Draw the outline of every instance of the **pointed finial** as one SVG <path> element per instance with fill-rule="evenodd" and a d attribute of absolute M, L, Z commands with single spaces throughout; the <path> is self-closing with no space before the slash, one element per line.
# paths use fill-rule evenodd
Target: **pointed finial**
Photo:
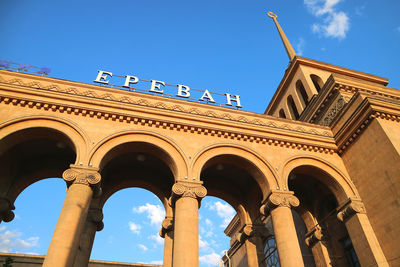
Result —
<path fill-rule="evenodd" d="M 284 44 L 286 50 L 290 60 L 291 62 L 296 55 L 296 54 L 288 39 L 280 26 L 277 20 L 277 15 L 270 11 L 266 14 L 273 19 L 275 24 L 277 28 L 281 38 Z"/>

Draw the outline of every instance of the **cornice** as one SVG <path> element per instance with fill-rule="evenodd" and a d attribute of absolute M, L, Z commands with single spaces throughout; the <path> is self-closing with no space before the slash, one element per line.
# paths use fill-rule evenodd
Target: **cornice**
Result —
<path fill-rule="evenodd" d="M 345 113 L 351 108 L 351 105 L 358 105 L 355 103 L 360 103 L 352 113 L 338 130 L 335 136 L 339 150 L 337 151 L 340 155 L 344 154 L 348 147 L 350 147 L 357 139 L 373 120 L 378 118 L 396 122 L 400 122 L 400 102 L 381 97 L 367 96 L 363 95 L 358 92 L 350 101 L 347 108 L 342 112 L 341 117 L 344 117 Z M 336 123 L 341 119 L 339 118 Z"/>
<path fill-rule="evenodd" d="M 313 123 L 320 123 L 321 117 L 329 111 L 327 109 L 338 94 L 342 96 L 344 100 L 344 105 L 358 92 L 367 94 L 373 96 L 378 96 L 396 101 L 400 99 L 400 91 L 382 86 L 366 83 L 360 80 L 351 78 L 337 74 L 332 74 L 328 79 L 320 93 L 313 102 L 309 104 L 304 112 L 303 112 L 301 120 Z"/>
<path fill-rule="evenodd" d="M 228 225 L 224 231 L 224 232 L 227 236 L 232 237 L 232 233 L 233 234 L 237 231 L 239 226 L 240 226 L 240 219 L 237 213 L 235 215 Z"/>
<path fill-rule="evenodd" d="M 0 74 L 0 84 L 10 85 L 9 91 L 15 92 L 22 88 L 29 89 L 29 94 L 38 94 L 43 98 L 42 90 L 47 92 L 46 97 L 52 101 L 24 98 L 1 93 L 0 98 L 1 102 L 24 107 L 47 110 L 63 113 L 93 117 L 100 119 L 110 120 L 145 125 L 151 127 L 161 128 L 195 133 L 239 140 L 312 151 L 318 151 L 324 153 L 334 153 L 336 147 L 331 137 L 332 133 L 325 127 L 312 127 L 304 123 L 292 122 L 258 114 L 227 109 L 223 109 L 224 113 L 218 113 L 209 109 L 199 109 L 184 102 L 185 106 L 179 106 L 169 102 L 162 98 L 166 103 L 160 102 L 153 102 L 144 96 L 129 92 L 123 92 L 122 96 L 109 94 L 101 95 L 95 90 L 83 91 L 78 88 L 64 88 L 58 85 L 52 84 L 45 86 L 38 82 L 26 82 L 16 79 L 6 81 Z M 175 116 L 189 115 L 190 121 L 195 121 L 197 116 L 206 117 L 205 126 L 200 126 L 193 123 L 180 123 L 166 119 L 156 119 L 146 116 L 143 107 L 160 110 L 168 111 Z M 127 108 L 134 106 L 140 106 L 141 116 L 126 113 L 125 106 L 122 113 L 103 109 L 106 104 L 116 104 L 115 102 L 124 104 Z M 264 134 L 253 134 L 255 129 L 263 131 L 267 130 L 280 137 L 266 138 Z M 80 102 L 90 100 L 91 108 L 80 104 L 73 103 L 71 96 L 80 97 Z M 218 118 L 228 126 L 237 130 L 224 130 L 215 124 Z M 68 101 L 56 102 L 51 94 L 56 94 L 61 100 L 68 94 Z M 93 103 L 93 99 L 103 103 Z M 295 141 L 289 136 L 296 137 Z M 317 140 L 322 144 L 316 145 Z M 117 108 L 122 109 L 119 103 Z"/>

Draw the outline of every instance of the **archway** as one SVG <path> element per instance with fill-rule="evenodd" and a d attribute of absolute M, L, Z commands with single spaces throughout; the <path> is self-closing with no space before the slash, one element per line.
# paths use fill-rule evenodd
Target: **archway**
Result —
<path fill-rule="evenodd" d="M 209 157 L 203 163 L 201 170 L 200 179 L 204 182 L 203 186 L 207 188 L 209 196 L 214 196 L 222 199 L 229 203 L 235 210 L 237 214 L 237 223 L 232 221 L 227 229 L 227 233 L 231 238 L 231 245 L 235 244 L 245 251 L 246 258 L 240 256 L 241 254 L 229 249 L 227 259 L 249 266 L 262 266 L 261 260 L 263 259 L 263 242 L 264 236 L 262 236 L 264 226 L 260 218 L 259 208 L 264 196 L 264 192 L 269 191 L 269 188 L 261 188 L 260 184 L 265 186 L 269 185 L 264 174 L 256 164 L 257 160 L 251 161 L 251 158 L 243 158 L 244 150 L 239 154 L 239 150 L 235 150 L 236 154 L 229 152 L 229 148 L 224 148 L 225 152 L 219 153 L 209 153 Z"/>
<path fill-rule="evenodd" d="M 96 260 L 100 260 L 124 262 L 137 262 L 163 265 L 164 241 L 159 234 L 161 224 L 165 217 L 165 210 L 163 204 L 155 194 L 145 189 L 129 187 L 116 192 L 109 197 L 102 208 L 104 216 L 104 229 L 97 233 L 95 239 L 92 250 L 91 259 Z"/>
<path fill-rule="evenodd" d="M 1 210 L 0 220 L 8 221 L 12 220 L 12 211 L 14 201 L 23 190 L 35 182 L 46 178 L 61 177 L 63 171 L 69 168 L 69 165 L 76 161 L 76 147 L 69 137 L 55 129 L 40 127 L 28 128 L 11 133 L 2 139 L 0 143 L 0 167 L 2 171 L 0 174 L 0 196 L 2 200 L 8 202 L 9 210 Z"/>
<path fill-rule="evenodd" d="M 47 250 L 61 210 L 66 193 L 66 184 L 63 179 L 57 178 L 50 178 L 48 179 L 43 179 L 32 184 L 23 190 L 19 195 L 14 204 L 17 208 L 15 211 L 15 219 L 0 226 L 0 252 L 7 253 L 16 253 L 29 254 L 46 255 Z"/>
<path fill-rule="evenodd" d="M 288 177 L 288 184 L 289 190 L 293 191 L 300 201 L 300 205 L 294 212 L 294 217 L 299 216 L 303 219 L 295 223 L 304 262 L 306 266 L 359 266 L 359 262 L 356 255 L 346 228 L 344 224 L 337 219 L 337 214 L 339 203 L 344 192 L 341 185 L 331 176 L 326 172 L 312 165 L 301 165 L 292 169 Z M 308 257 L 312 251 L 313 258 Z M 335 191 L 330 189 L 335 187 Z"/>

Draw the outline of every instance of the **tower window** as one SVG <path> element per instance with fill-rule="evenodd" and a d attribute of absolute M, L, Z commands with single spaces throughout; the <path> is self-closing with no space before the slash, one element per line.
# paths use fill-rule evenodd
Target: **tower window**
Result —
<path fill-rule="evenodd" d="M 297 120 L 299 117 L 299 113 L 295 104 L 292 96 L 290 94 L 287 99 L 287 103 L 292 116 L 292 118 L 293 118 Z"/>
<path fill-rule="evenodd" d="M 323 87 L 323 83 L 322 79 L 318 76 L 314 74 L 311 74 L 310 77 L 318 93 L 319 91 L 320 93 L 321 88 Z"/>
<path fill-rule="evenodd" d="M 308 96 L 302 82 L 300 81 L 302 80 L 298 80 L 296 83 L 296 88 L 297 92 L 305 106 L 309 105 L 308 104 Z"/>

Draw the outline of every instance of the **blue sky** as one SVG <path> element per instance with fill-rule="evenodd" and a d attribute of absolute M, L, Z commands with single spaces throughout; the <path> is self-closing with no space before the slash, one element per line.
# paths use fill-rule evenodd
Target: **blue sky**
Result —
<path fill-rule="evenodd" d="M 0 5 L 0 58 L 52 69 L 50 76 L 58 78 L 88 83 L 93 83 L 99 69 L 122 75 L 134 75 L 147 80 L 153 79 L 221 93 L 228 92 L 241 95 L 242 110 L 263 113 L 280 81 L 288 64 L 288 59 L 272 20 L 266 16 L 266 11 L 273 11 L 297 53 L 301 56 L 389 78 L 389 87 L 400 88 L 399 64 L 400 60 L 400 1 L 394 0 L 347 0 L 227 1 L 158 1 L 117 0 L 113 1 L 52 1 L 48 0 L 32 1 L 1 0 Z M 151 193 L 138 189 L 127 189 L 116 194 L 105 204 L 105 229 L 98 233 L 92 255 L 94 259 L 115 260 L 134 262 L 149 262 L 162 260 L 162 245 L 155 236 L 158 231 L 159 215 L 161 204 Z M 15 203 L 17 217 L 13 222 L 0 225 L 0 251 L 7 251 L 45 254 L 65 195 L 65 184 L 58 179 L 49 179 L 35 184 L 24 191 Z M 232 214 L 223 201 L 215 198 L 204 198 L 201 210 L 201 266 L 210 266 L 221 252 L 229 247 L 229 240 L 223 237 L 223 222 Z"/>

